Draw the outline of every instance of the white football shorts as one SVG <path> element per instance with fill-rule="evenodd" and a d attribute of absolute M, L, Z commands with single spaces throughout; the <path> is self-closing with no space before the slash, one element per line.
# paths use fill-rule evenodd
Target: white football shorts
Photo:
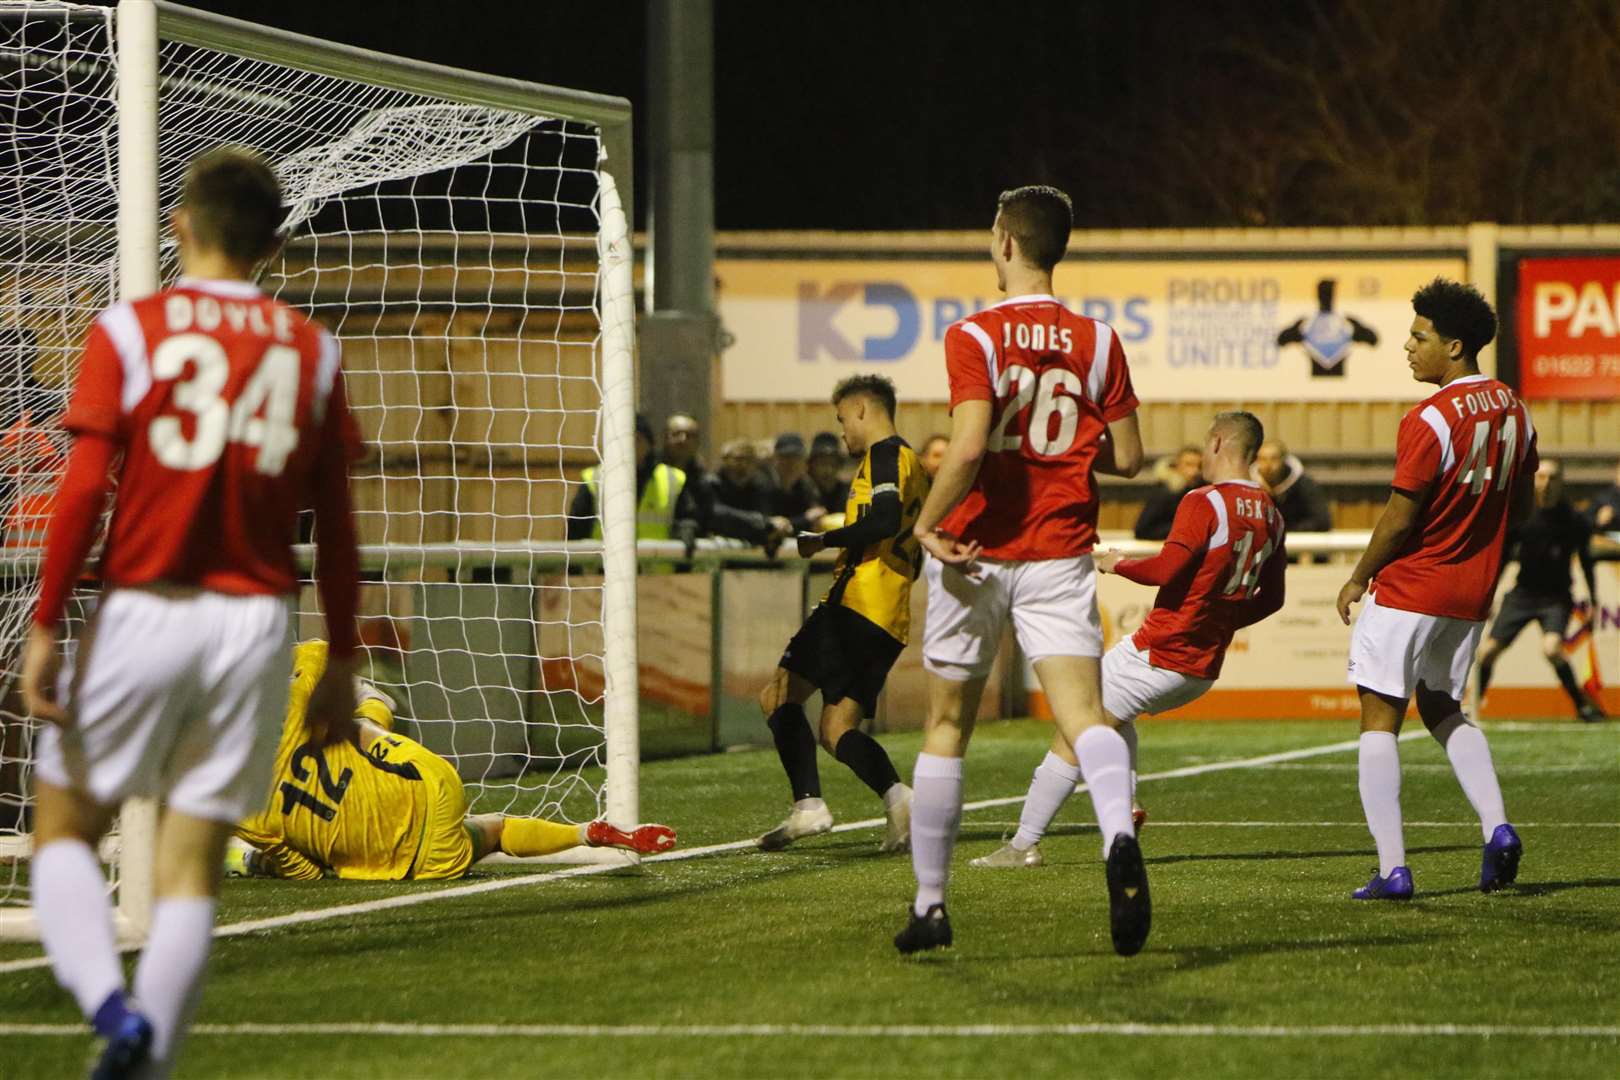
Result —
<path fill-rule="evenodd" d="M 1188 704 L 1201 696 L 1213 685 L 1214 681 L 1156 667 L 1150 663 L 1148 655 L 1136 646 L 1131 636 L 1126 636 L 1103 655 L 1101 667 L 1102 699 L 1105 712 L 1122 722 L 1129 722 L 1144 714 L 1153 715 Z"/>
<path fill-rule="evenodd" d="M 1353 628 L 1348 667 L 1348 682 L 1403 701 L 1409 699 L 1420 682 L 1461 702 L 1474 656 L 1484 630 L 1484 622 L 1418 613 L 1379 605 L 1374 595 L 1367 595 Z"/>
<path fill-rule="evenodd" d="M 40 779 L 87 794 L 103 806 L 136 796 L 159 797 L 178 812 L 234 825 L 265 803 L 289 693 L 291 599 L 279 596 L 234 596 L 206 591 L 173 591 L 132 588 L 108 590 L 62 673 L 58 694 L 68 713 L 69 727 L 42 726 L 35 768 Z"/>
<path fill-rule="evenodd" d="M 928 595 L 924 637 L 924 667 L 934 674 L 956 682 L 985 677 L 990 672 L 1006 621 L 1010 617 L 1021 648 L 1031 662 L 1053 656 L 1100 657 L 1102 640 L 1092 559 L 1089 554 L 1072 558 L 1021 562 L 999 562 L 980 558 L 971 573 L 938 563 L 927 575 Z"/>

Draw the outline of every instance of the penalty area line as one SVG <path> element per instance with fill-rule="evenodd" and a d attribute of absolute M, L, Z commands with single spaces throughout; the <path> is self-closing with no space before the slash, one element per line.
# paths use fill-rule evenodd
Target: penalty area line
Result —
<path fill-rule="evenodd" d="M 983 1038 L 1073 1036 L 1111 1036 L 1177 1038 L 1253 1038 L 1276 1039 L 1391 1037 L 1406 1038 L 1447 1038 L 1620 1039 L 1620 1025 L 1411 1024 L 1313 1025 L 1251 1025 L 1108 1023 L 924 1025 L 825 1025 L 765 1024 L 689 1025 L 435 1024 L 342 1022 L 338 1023 L 277 1023 L 194 1024 L 190 1037 L 373 1036 L 435 1038 L 779 1038 L 784 1037 L 847 1038 Z M 0 1024 L 0 1036 L 84 1037 L 90 1034 L 82 1024 Z"/>
<path fill-rule="evenodd" d="M 396 896 L 242 921 L 215 927 L 214 938 L 227 938 L 400 908 L 622 870 L 626 864 L 586 864 L 553 871 L 513 876 L 402 894 Z M 1209 762 L 1138 776 L 1138 783 L 1198 776 L 1223 771 L 1251 768 L 1358 749 L 1359 740 L 1349 740 L 1246 758 Z M 642 865 L 684 860 L 755 848 L 756 837 L 643 857 Z M 0 975 L 48 967 L 47 956 L 0 962 Z M 976 801 L 964 804 L 963 812 L 1022 803 L 1024 794 Z M 884 826 L 885 818 L 878 817 L 834 825 L 830 832 L 838 833 Z M 1400 742 L 1428 736 L 1424 731 L 1410 731 L 1397 737 Z M 137 943 L 120 944 L 120 952 L 137 952 L 141 946 Z M 1087 789 L 1083 784 L 1076 787 L 1077 793 Z"/>

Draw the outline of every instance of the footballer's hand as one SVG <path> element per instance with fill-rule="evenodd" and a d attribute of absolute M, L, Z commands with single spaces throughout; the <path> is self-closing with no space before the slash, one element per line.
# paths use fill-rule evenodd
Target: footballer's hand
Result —
<path fill-rule="evenodd" d="M 352 659 L 329 658 L 327 667 L 311 693 L 306 710 L 305 724 L 313 741 L 322 748 L 357 738 L 358 728 L 354 716 L 358 704 L 357 700 Z"/>
<path fill-rule="evenodd" d="M 21 694 L 28 713 L 34 718 L 61 726 L 67 726 L 67 713 L 55 699 L 55 684 L 60 665 L 60 656 L 55 631 L 31 623 L 25 646 L 21 679 Z"/>
<path fill-rule="evenodd" d="M 967 569 L 975 562 L 982 550 L 982 545 L 977 542 L 963 543 L 957 539 L 934 530 L 915 534 L 921 546 L 941 562 L 945 564 Z"/>
<path fill-rule="evenodd" d="M 1094 567 L 1100 573 L 1110 574 L 1115 572 L 1116 565 L 1126 556 L 1118 549 L 1110 548 L 1094 555 Z"/>
<path fill-rule="evenodd" d="M 798 554 L 804 558 L 809 558 L 826 548 L 823 534 L 805 531 L 797 534 L 796 539 Z"/>
<path fill-rule="evenodd" d="M 1336 603 L 1336 608 L 1343 623 L 1347 626 L 1351 624 L 1351 606 L 1360 601 L 1366 592 L 1367 586 L 1352 580 L 1346 582 L 1339 591 Z"/>
<path fill-rule="evenodd" d="M 780 516 L 771 516 L 768 520 L 770 530 L 774 538 L 780 539 L 785 538 L 794 534 L 794 527 L 788 518 Z"/>

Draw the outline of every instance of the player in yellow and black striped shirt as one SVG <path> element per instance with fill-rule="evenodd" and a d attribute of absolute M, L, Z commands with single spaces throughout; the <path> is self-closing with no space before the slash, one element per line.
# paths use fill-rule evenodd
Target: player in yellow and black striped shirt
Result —
<path fill-rule="evenodd" d="M 840 381 L 832 396 L 847 450 L 862 461 L 850 488 L 843 527 L 823 534 L 803 533 L 798 537 L 799 554 L 808 557 L 824 547 L 842 548 L 831 589 L 788 644 L 776 674 L 758 698 L 793 790 L 794 806 L 785 822 L 759 839 L 761 849 L 777 850 L 802 837 L 828 831 L 833 819 L 821 795 L 816 748 L 802 705 L 819 689 L 824 703 L 819 724 L 820 744 L 849 767 L 884 801 L 888 826 L 882 850 L 903 852 L 909 844 L 910 788 L 903 784 L 882 746 L 857 726 L 862 718 L 872 716 L 886 676 L 907 641 L 910 627 L 910 590 L 921 566 L 921 552 L 912 530 L 930 483 L 913 450 L 895 431 L 896 395 L 890 379 L 864 374 Z"/>

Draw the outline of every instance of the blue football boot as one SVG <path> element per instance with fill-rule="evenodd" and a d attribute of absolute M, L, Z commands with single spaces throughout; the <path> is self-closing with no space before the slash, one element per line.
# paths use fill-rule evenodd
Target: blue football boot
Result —
<path fill-rule="evenodd" d="M 90 1074 L 91 1080 L 117 1080 L 138 1075 L 149 1059 L 154 1034 L 151 1023 L 138 1012 L 130 1011 L 123 1016 L 108 1039 L 100 1057 Z"/>
<path fill-rule="evenodd" d="M 1513 883 L 1516 879 L 1522 852 L 1522 844 L 1518 835 L 1510 824 L 1502 824 L 1494 830 L 1490 840 L 1484 845 L 1479 887 L 1482 892 L 1488 893 Z"/>
<path fill-rule="evenodd" d="M 1407 900 L 1413 896 L 1414 889 L 1410 870 L 1404 865 L 1393 869 L 1387 877 L 1380 876 L 1376 872 L 1368 884 L 1354 891 L 1353 900 Z"/>

